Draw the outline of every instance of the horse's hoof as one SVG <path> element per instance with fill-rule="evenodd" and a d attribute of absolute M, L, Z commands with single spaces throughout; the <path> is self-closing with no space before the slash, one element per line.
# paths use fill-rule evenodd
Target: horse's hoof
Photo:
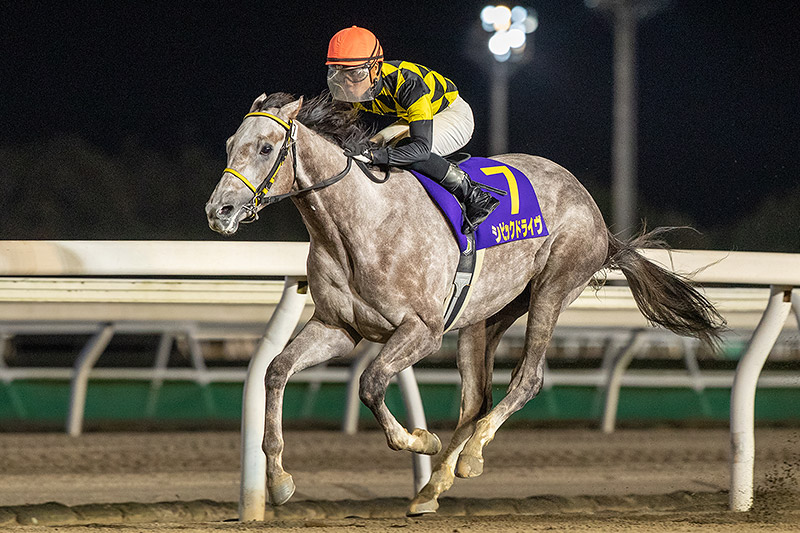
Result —
<path fill-rule="evenodd" d="M 483 466 L 484 460 L 480 457 L 464 455 L 460 455 L 455 470 L 455 475 L 460 478 L 472 478 L 480 476 L 483 471 Z"/>
<path fill-rule="evenodd" d="M 420 428 L 415 428 L 412 433 L 412 435 L 418 438 L 421 443 L 421 449 L 417 453 L 429 455 L 434 455 L 440 452 L 442 447 L 439 437 L 435 434 Z"/>
<path fill-rule="evenodd" d="M 291 475 L 287 473 L 283 473 L 277 480 L 268 484 L 268 489 L 271 503 L 277 506 L 282 505 L 288 501 L 294 493 L 296 488 Z"/>
<path fill-rule="evenodd" d="M 426 514 L 434 513 L 438 510 L 439 506 L 437 498 L 420 500 L 418 495 L 411 503 L 406 513 L 407 516 L 418 516 Z"/>

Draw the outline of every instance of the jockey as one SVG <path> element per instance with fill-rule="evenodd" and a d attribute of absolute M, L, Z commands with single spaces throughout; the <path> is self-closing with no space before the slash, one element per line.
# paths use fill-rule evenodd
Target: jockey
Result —
<path fill-rule="evenodd" d="M 330 41 L 327 56 L 328 73 L 327 81 L 332 97 L 336 100 L 350 102 L 359 110 L 399 118 L 396 122 L 378 132 L 371 140 L 374 144 L 359 146 L 355 149 L 363 158 L 374 164 L 404 167 L 423 173 L 439 183 L 459 200 L 464 208 L 465 221 L 462 230 L 465 234 L 471 232 L 498 206 L 499 201 L 473 181 L 457 165 L 450 163 L 442 157 L 453 153 L 468 143 L 474 128 L 473 115 L 469 104 L 460 97 L 454 83 L 440 74 L 421 65 L 404 61 L 384 61 L 383 50 L 376 36 L 367 29 L 353 26 L 337 32 Z"/>

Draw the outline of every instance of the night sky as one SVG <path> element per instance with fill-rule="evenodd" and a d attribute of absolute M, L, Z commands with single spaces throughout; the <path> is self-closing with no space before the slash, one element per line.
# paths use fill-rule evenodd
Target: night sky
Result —
<path fill-rule="evenodd" d="M 452 79 L 476 112 L 476 133 L 466 149 L 476 155 L 487 155 L 489 71 L 474 58 L 476 29 L 482 2 L 326 2 L 117 2 L 4 2 L 0 10 L 0 146 L 36 142 L 63 135 L 79 137 L 106 151 L 133 137 L 147 146 L 167 151 L 194 144 L 219 159 L 219 171 L 225 166 L 224 143 L 258 94 L 283 91 L 312 97 L 325 89 L 325 55 L 328 39 L 339 29 L 355 24 L 370 28 L 380 38 L 388 59 L 404 59 L 424 64 Z M 661 12 L 640 24 L 638 38 L 639 140 L 639 194 L 646 203 L 688 213 L 702 226 L 721 226 L 739 219 L 764 197 L 798 191 L 800 132 L 800 29 L 800 8 L 795 1 L 750 0 L 737 2 L 673 1 Z M 577 0 L 529 2 L 540 16 L 532 61 L 511 78 L 509 149 L 548 157 L 570 169 L 580 179 L 606 185 L 611 183 L 612 83 L 612 27 L 608 18 Z M 215 183 L 188 184 L 211 192 Z"/>

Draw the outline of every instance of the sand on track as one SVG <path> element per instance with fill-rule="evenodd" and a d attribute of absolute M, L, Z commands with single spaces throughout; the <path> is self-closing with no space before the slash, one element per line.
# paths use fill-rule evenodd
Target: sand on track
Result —
<path fill-rule="evenodd" d="M 756 513 L 726 513 L 723 503 L 729 480 L 729 433 L 723 429 L 667 429 L 621 430 L 607 436 L 595 429 L 503 429 L 485 451 L 485 474 L 477 479 L 458 480 L 446 496 L 453 499 L 498 498 L 526 499 L 533 496 L 552 495 L 581 501 L 579 495 L 642 497 L 680 492 L 717 494 L 708 508 L 639 510 L 619 511 L 596 504 L 570 507 L 569 513 L 523 515 L 511 513 L 490 517 L 440 516 L 406 520 L 399 511 L 397 517 L 274 520 L 264 524 L 211 523 L 197 524 L 115 524 L 107 530 L 179 531 L 261 530 L 311 526 L 326 531 L 378 531 L 401 527 L 408 531 L 534 531 L 546 529 L 637 531 L 728 531 L 732 528 L 771 531 L 800 530 L 800 505 L 795 474 L 800 464 L 800 429 L 763 428 L 756 431 Z M 238 501 L 240 453 L 238 432 L 89 433 L 77 438 L 55 433 L 26 434 L 0 433 L 0 507 L 57 501 L 70 506 L 91 503 L 187 501 L 203 499 L 225 502 Z M 381 432 L 365 431 L 351 437 L 334 431 L 287 431 L 284 465 L 294 477 L 298 489 L 292 501 L 349 500 L 372 500 L 412 497 L 411 459 L 409 453 L 389 450 Z M 88 526 L 63 526 L 65 531 L 80 530 Z M 448 431 L 439 431 L 441 438 L 449 438 Z"/>

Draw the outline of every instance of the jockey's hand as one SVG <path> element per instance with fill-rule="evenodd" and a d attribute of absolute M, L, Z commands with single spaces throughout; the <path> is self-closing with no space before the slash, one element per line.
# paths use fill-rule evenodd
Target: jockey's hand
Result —
<path fill-rule="evenodd" d="M 379 147 L 373 143 L 365 141 L 363 142 L 350 143 L 344 146 L 344 154 L 357 160 L 366 163 L 381 165 L 388 165 L 388 148 L 384 147 Z"/>

